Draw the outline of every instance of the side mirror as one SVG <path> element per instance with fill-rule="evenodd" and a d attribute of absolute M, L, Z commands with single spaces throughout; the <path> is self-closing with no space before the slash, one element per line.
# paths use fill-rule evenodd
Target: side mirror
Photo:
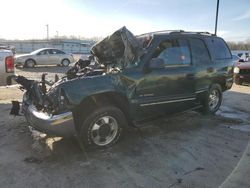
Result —
<path fill-rule="evenodd" d="M 150 61 L 149 65 L 149 69 L 161 69 L 165 68 L 165 64 L 163 59 L 161 58 L 152 58 Z"/>

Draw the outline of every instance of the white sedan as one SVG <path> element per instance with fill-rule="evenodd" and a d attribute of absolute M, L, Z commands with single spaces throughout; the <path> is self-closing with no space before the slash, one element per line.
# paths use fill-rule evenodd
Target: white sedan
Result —
<path fill-rule="evenodd" d="M 68 54 L 60 50 L 52 48 L 41 48 L 43 49 L 39 49 L 28 54 L 18 55 L 15 56 L 15 64 L 18 66 L 28 67 L 30 68 L 35 66 L 36 65 L 56 65 L 67 66 L 74 61 L 73 55 L 72 54 Z"/>

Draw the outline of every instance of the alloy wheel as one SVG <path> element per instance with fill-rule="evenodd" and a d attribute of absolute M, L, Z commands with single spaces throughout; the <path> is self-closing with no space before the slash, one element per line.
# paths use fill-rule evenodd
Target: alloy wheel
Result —
<path fill-rule="evenodd" d="M 220 96 L 219 92 L 216 90 L 212 90 L 210 94 L 209 95 L 209 100 L 208 102 L 210 110 L 215 110 L 213 109 L 217 108 L 218 104 L 219 104 Z"/>
<path fill-rule="evenodd" d="M 113 141 L 117 135 L 118 131 L 118 124 L 115 118 L 110 116 L 104 116 L 95 121 L 91 129 L 91 137 L 94 143 L 99 146 L 103 146 L 107 145 Z"/>

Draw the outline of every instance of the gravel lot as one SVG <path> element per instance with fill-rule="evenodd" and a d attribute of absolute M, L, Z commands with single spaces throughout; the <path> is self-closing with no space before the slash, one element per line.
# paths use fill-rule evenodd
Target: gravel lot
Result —
<path fill-rule="evenodd" d="M 250 152 L 245 152 L 250 139 L 250 86 L 235 86 L 224 94 L 223 104 L 216 116 L 203 116 L 195 112 L 188 112 L 146 123 L 143 128 L 132 130 L 122 141 L 111 148 L 95 151 L 82 151 L 75 139 L 51 138 L 38 136 L 35 131 L 31 133 L 23 116 L 11 117 L 9 113 L 11 100 L 16 99 L 21 101 L 22 93 L 17 87 L 0 88 L 0 163 L 0 188 L 18 187 L 108 187 L 212 187 L 219 187 L 229 176 L 238 164 L 243 155 L 247 157 L 250 162 Z M 39 79 L 43 72 L 48 72 L 47 78 L 53 80 L 55 72 L 61 77 L 68 68 L 58 67 L 39 67 L 32 69 L 17 69 L 17 74 L 23 75 L 29 78 Z M 242 182 L 235 187 L 250 187 L 249 173 L 242 177 L 246 180 Z"/>

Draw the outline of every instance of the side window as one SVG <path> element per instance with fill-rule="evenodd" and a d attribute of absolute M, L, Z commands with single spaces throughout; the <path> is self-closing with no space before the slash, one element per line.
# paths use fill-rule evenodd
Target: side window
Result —
<path fill-rule="evenodd" d="M 207 41 L 208 46 L 210 51 L 211 51 L 211 55 L 215 58 L 213 59 L 228 59 L 232 58 L 229 49 L 226 44 L 221 38 L 217 38 L 213 37 L 214 38 L 208 38 L 206 39 Z"/>
<path fill-rule="evenodd" d="M 168 40 L 161 43 L 156 49 L 154 53 L 153 58 L 156 57 L 163 59 L 166 66 L 171 65 L 187 65 L 191 64 L 190 57 L 190 52 L 187 41 L 184 39 L 177 39 L 173 40 Z"/>
<path fill-rule="evenodd" d="M 56 49 L 52 49 L 50 50 L 51 54 L 62 54 L 62 51 L 60 51 Z"/>
<path fill-rule="evenodd" d="M 47 50 L 42 50 L 44 51 L 40 51 L 39 54 L 40 55 L 47 55 L 48 51 L 47 53 Z"/>
<path fill-rule="evenodd" d="M 243 54 L 244 53 L 238 53 L 238 55 L 240 58 Z"/>
<path fill-rule="evenodd" d="M 66 54 L 64 52 L 59 50 L 55 50 L 56 52 L 56 54 Z"/>
<path fill-rule="evenodd" d="M 203 41 L 200 39 L 191 38 L 190 41 L 191 50 L 192 56 L 192 60 L 194 64 L 206 64 L 210 62 L 210 57 L 207 49 Z"/>
<path fill-rule="evenodd" d="M 51 54 L 55 54 L 55 51 L 52 49 L 50 49 L 46 51 L 48 52 L 46 53 Z"/>

